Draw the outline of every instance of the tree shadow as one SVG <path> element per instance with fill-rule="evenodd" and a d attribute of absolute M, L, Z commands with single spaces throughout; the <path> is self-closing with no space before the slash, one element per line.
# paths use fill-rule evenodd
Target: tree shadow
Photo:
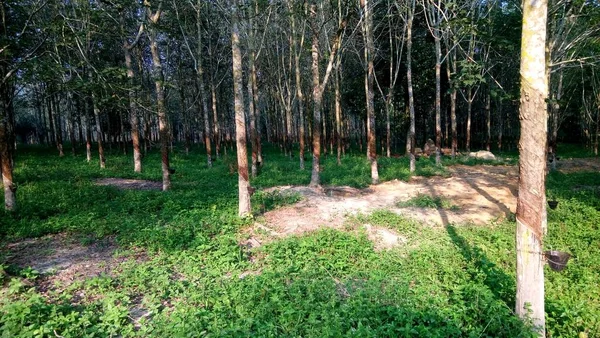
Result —
<path fill-rule="evenodd" d="M 515 278 L 507 274 L 488 258 L 482 249 L 474 245 L 470 245 L 467 240 L 458 234 L 454 226 L 446 226 L 446 230 L 451 240 L 458 249 L 464 258 L 469 264 L 468 272 L 474 280 L 483 278 L 483 283 L 487 286 L 497 299 L 503 301 L 510 309 L 514 309 L 515 301 L 516 285 Z"/>
<path fill-rule="evenodd" d="M 513 214 L 513 213 L 506 205 L 502 203 L 497 199 L 490 195 L 489 193 L 482 189 L 474 182 L 472 180 L 465 177 L 459 177 L 464 181 L 472 188 L 489 201 L 493 203 L 500 208 L 500 209 L 504 214 L 506 218 L 510 218 Z M 489 179 L 491 183 L 500 186 L 505 186 L 506 182 L 490 177 Z M 516 189 L 511 189 L 511 193 L 516 197 L 518 192 Z"/>

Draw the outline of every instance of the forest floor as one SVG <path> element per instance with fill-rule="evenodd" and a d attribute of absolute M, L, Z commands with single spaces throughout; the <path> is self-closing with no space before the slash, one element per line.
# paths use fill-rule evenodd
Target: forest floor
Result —
<path fill-rule="evenodd" d="M 284 194 L 291 193 L 299 193 L 303 198 L 301 202 L 274 210 L 265 213 L 253 230 L 253 245 L 275 238 L 297 235 L 327 227 L 343 229 L 348 216 L 367 214 L 381 208 L 432 226 L 444 226 L 462 224 L 482 225 L 512 217 L 516 211 L 516 203 L 518 188 L 518 166 L 477 165 L 479 166 L 456 165 L 447 168 L 449 172 L 449 177 L 425 177 L 413 176 L 409 182 L 395 180 L 361 189 L 346 186 L 332 187 L 283 186 L 266 189 L 267 192 Z M 386 249 L 403 244 L 402 236 L 388 229 L 374 227 L 364 223 L 363 227 L 378 249 Z M 557 164 L 557 170 L 564 173 L 588 171 L 600 171 L 600 158 L 572 158 L 559 160 Z M 402 203 L 423 195 L 429 196 L 434 199 L 450 201 L 451 205 L 446 208 L 440 206 L 436 208 L 415 206 L 401 207 Z"/>
<path fill-rule="evenodd" d="M 501 220 L 513 216 L 516 206 L 518 168 L 514 166 L 479 165 L 475 166 L 456 165 L 448 167 L 449 177 L 425 177 L 415 176 L 408 182 L 395 180 L 361 189 L 345 186 L 335 186 L 316 188 L 305 186 L 283 186 L 268 188 L 264 192 L 284 194 L 297 193 L 303 197 L 300 202 L 264 213 L 250 230 L 250 238 L 246 243 L 251 247 L 259 246 L 263 243 L 289 236 L 302 234 L 326 227 L 343 230 L 349 217 L 384 209 L 433 226 L 456 224 L 468 224 L 483 225 L 495 220 Z M 110 273 L 124 258 L 114 256 L 119 246 L 111 236 L 86 246 L 85 239 L 74 239 L 62 233 L 10 243 L 3 249 L 10 252 L 6 262 L 23 267 L 29 267 L 48 276 L 38 281 L 46 286 L 59 282 L 67 285 L 75 281 Z M 387 249 L 403 244 L 404 238 L 393 230 L 362 223 L 362 227 L 378 249 Z M 111 178 L 97 180 L 95 184 L 114 186 L 121 189 L 142 190 L 161 190 L 161 183 L 156 181 Z M 600 158 L 560 160 L 558 167 L 559 171 L 572 172 L 590 170 L 600 170 Z M 399 207 L 399 203 L 421 195 L 452 201 L 451 208 Z M 141 253 L 137 259 L 144 259 Z"/>
<path fill-rule="evenodd" d="M 237 173 L 228 172 L 230 158 L 224 158 L 211 169 L 199 165 L 202 155 L 192 156 L 174 152 L 174 189 L 167 193 L 161 191 L 160 153 L 150 153 L 143 174 L 130 173 L 130 157 L 114 155 L 105 170 L 86 162 L 83 156 L 57 158 L 44 149 L 30 148 L 21 153 L 16 173 L 20 183 L 20 207 L 17 213 L 0 215 L 0 330 L 11 336 L 29 336 L 39 329 L 51 336 L 200 336 L 208 333 L 220 336 L 322 336 L 325 331 L 332 335 L 399 336 L 405 320 L 422 336 L 523 336 L 529 329 L 514 317 L 514 218 L 518 177 L 517 158 L 505 153 L 496 161 L 485 161 L 464 157 L 444 160 L 444 167 L 437 167 L 432 159 L 421 158 L 414 176 L 409 175 L 407 158 L 380 158 L 381 185 L 369 185 L 369 166 L 363 155 L 348 155 L 339 167 L 334 156 L 324 158 L 321 189 L 307 187 L 311 172 L 299 169 L 297 162 L 273 151 L 261 174 L 250 182 L 258 189 L 252 197 L 253 218 L 237 218 Z M 599 277 L 597 251 L 600 214 L 600 158 L 570 158 L 563 152 L 555 170 L 547 175 L 547 198 L 561 202 L 557 209 L 548 209 L 548 232 L 544 247 L 569 252 L 573 258 L 566 272 L 546 274 L 549 326 L 551 336 L 576 336 L 582 332 L 596 337 L 600 331 L 599 295 L 594 286 Z"/>
<path fill-rule="evenodd" d="M 327 227 L 343 229 L 349 217 L 370 213 L 376 210 L 384 209 L 433 226 L 456 224 L 473 224 L 482 225 L 509 217 L 515 212 L 516 202 L 518 172 L 516 166 L 497 166 L 485 165 L 473 166 L 457 165 L 448 168 L 449 177 L 414 177 L 408 182 L 395 180 L 361 189 L 346 186 L 317 188 L 302 186 L 287 186 L 268 188 L 266 192 L 283 194 L 298 193 L 304 198 L 298 203 L 267 212 L 259 220 L 253 230 L 252 246 L 257 246 L 261 242 L 292 235 L 297 235 Z M 374 227 L 368 223 L 362 225 L 377 249 L 387 249 L 404 243 L 402 236 L 389 229 Z M 447 208 L 440 207 L 436 208 L 415 206 L 401 207 L 399 204 L 424 195 L 433 199 L 450 201 L 452 205 Z"/>

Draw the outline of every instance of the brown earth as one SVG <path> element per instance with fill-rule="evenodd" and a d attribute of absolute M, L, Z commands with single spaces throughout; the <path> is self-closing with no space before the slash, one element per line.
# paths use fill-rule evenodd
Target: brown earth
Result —
<path fill-rule="evenodd" d="M 409 183 L 396 180 L 363 189 L 357 189 L 349 187 L 327 187 L 321 188 L 285 186 L 266 189 L 270 191 L 291 192 L 300 193 L 304 199 L 298 203 L 265 213 L 263 222 L 257 224 L 254 229 L 259 238 L 266 233 L 272 238 L 279 238 L 313 231 L 323 227 L 342 229 L 348 215 L 367 214 L 379 209 L 385 209 L 415 220 L 435 226 L 467 224 L 485 225 L 495 220 L 501 220 L 512 216 L 516 211 L 516 200 L 518 188 L 518 166 L 493 166 L 489 165 L 471 166 L 457 165 L 447 168 L 451 175 L 447 178 L 439 177 L 414 177 Z M 408 200 L 420 194 L 424 194 L 434 197 L 441 197 L 449 201 L 456 208 L 446 209 L 437 209 L 410 207 L 406 208 L 397 207 L 398 202 Z M 368 224 L 363 226 L 378 248 L 388 248 L 402 243 L 403 237 L 391 230 L 373 227 Z M 583 159 L 560 159 L 557 168 L 560 172 L 600 171 L 600 158 L 587 158 Z M 271 240 L 262 236 L 264 241 Z M 259 242 L 255 235 L 253 240 Z"/>
<path fill-rule="evenodd" d="M 51 290 L 64 289 L 74 282 L 104 275 L 112 276 L 121 263 L 129 259 L 144 260 L 145 256 L 141 251 L 129 256 L 120 256 L 116 254 L 118 246 L 113 236 L 100 239 L 94 239 L 91 243 L 83 244 L 88 240 L 82 239 L 77 239 L 65 233 L 52 235 L 47 235 L 39 238 L 27 239 L 8 244 L 0 250 L 5 264 L 15 265 L 21 268 L 30 267 L 41 275 L 35 281 L 36 286 L 40 292 L 44 293 Z"/>
<path fill-rule="evenodd" d="M 379 209 L 385 209 L 431 225 L 441 225 L 470 223 L 483 225 L 493 220 L 509 217 L 515 212 L 517 188 L 517 166 L 465 166 L 459 165 L 448 168 L 451 174 L 450 178 L 434 177 L 414 177 L 410 182 L 394 181 L 387 182 L 364 189 L 357 189 L 349 187 L 330 187 L 320 188 L 286 186 L 268 189 L 269 192 L 277 190 L 282 193 L 295 192 L 303 195 L 303 200 L 296 204 L 265 213 L 263 223 L 255 226 L 273 237 L 281 237 L 313 231 L 323 227 L 329 227 L 341 229 L 347 216 L 370 213 Z M 425 194 L 434 197 L 443 197 L 457 207 L 452 209 L 400 208 L 396 206 L 398 202 L 409 200 L 419 194 Z M 388 229 L 382 229 L 365 224 L 366 233 L 381 247 L 389 247 L 402 242 L 401 236 Z M 393 235 L 397 237 L 394 243 Z"/>

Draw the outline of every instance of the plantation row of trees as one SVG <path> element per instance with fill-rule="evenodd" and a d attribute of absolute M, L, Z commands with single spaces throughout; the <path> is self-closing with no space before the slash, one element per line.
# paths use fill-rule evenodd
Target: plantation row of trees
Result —
<path fill-rule="evenodd" d="M 289 158 L 297 157 L 303 170 L 307 153 L 312 153 L 311 185 L 319 186 L 321 151 L 337 156 L 338 162 L 352 144 L 367 152 L 373 184 L 379 183 L 377 158 L 405 152 L 410 156 L 410 171 L 414 171 L 418 145 L 434 143 L 436 163 L 440 164 L 443 147 L 453 158 L 460 148 L 513 149 L 518 139 L 521 152 L 517 225 L 517 313 L 526 318 L 530 305 L 535 325 L 544 326 L 542 242 L 546 229 L 544 175 L 546 154 L 554 158 L 558 139 L 581 142 L 598 152 L 600 127 L 600 4 L 597 0 L 559 0 L 526 2 L 455 0 L 340 0 L 322 1 L 152 0 L 134 1 L 116 0 L 0 1 L 2 23 L 0 30 L 0 153 L 6 209 L 16 208 L 13 160 L 17 142 L 53 145 L 62 157 L 68 144 L 74 154 L 85 145 L 88 161 L 92 161 L 92 149 L 97 149 L 101 168 L 106 166 L 105 147 L 133 148 L 133 171 L 142 172 L 142 154 L 155 146 L 160 147 L 163 190 L 170 190 L 169 149 L 174 142 L 184 143 L 186 152 L 195 144 L 202 144 L 209 168 L 226 150 L 236 148 L 239 183 L 239 215 L 250 214 L 250 177 L 257 176 L 264 161 L 261 148 L 264 142 L 278 143 Z"/>
<path fill-rule="evenodd" d="M 457 150 L 474 148 L 499 149 L 514 148 L 518 139 L 519 51 L 522 10 L 519 3 L 507 1 L 436 0 L 282 1 L 122 0 L 2 1 L 0 67 L 2 72 L 0 141 L 6 208 L 14 208 L 14 184 L 12 180 L 12 160 L 15 141 L 55 145 L 61 157 L 67 143 L 74 153 L 84 143 L 91 162 L 93 147 L 98 149 L 100 166 L 105 166 L 104 148 L 118 146 L 125 151 L 132 146 L 135 172 L 141 172 L 143 152 L 158 144 L 162 152 L 163 188 L 169 190 L 169 144 L 182 141 L 187 152 L 196 143 L 205 147 L 207 165 L 236 143 L 241 181 L 258 174 L 262 161 L 261 144 L 276 141 L 291 158 L 298 152 L 299 166 L 304 169 L 306 153 L 312 151 L 312 185 L 318 185 L 320 151 L 334 153 L 339 159 L 352 143 L 367 151 L 374 183 L 378 182 L 377 153 L 389 156 L 407 150 L 414 171 L 415 149 L 429 138 L 434 139 L 438 164 L 443 147 L 454 157 Z M 600 77 L 596 68 L 600 51 L 600 6 L 597 1 L 551 0 L 549 13 L 546 69 L 549 86 L 549 146 L 553 155 L 561 129 L 569 141 L 583 141 L 597 150 L 599 129 Z M 246 141 L 250 144 L 251 162 L 246 164 Z"/>

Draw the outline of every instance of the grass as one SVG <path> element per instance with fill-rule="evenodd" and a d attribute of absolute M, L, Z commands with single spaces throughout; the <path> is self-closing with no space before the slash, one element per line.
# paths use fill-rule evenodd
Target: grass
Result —
<path fill-rule="evenodd" d="M 407 207 L 432 208 L 430 209 L 442 209 L 455 211 L 460 209 L 457 205 L 452 204 L 451 200 L 445 197 L 441 196 L 430 196 L 425 194 L 419 193 L 418 195 L 406 201 L 397 202 L 397 206 L 402 208 Z"/>
<path fill-rule="evenodd" d="M 315 337 L 533 337 L 532 329 L 513 315 L 515 288 L 514 263 L 514 224 L 509 222 L 480 227 L 464 225 L 444 228 L 428 227 L 386 211 L 360 216 L 354 221 L 393 229 L 406 238 L 406 244 L 393 250 L 377 252 L 364 234 L 326 229 L 300 237 L 290 237 L 250 250 L 239 245 L 249 221 L 237 219 L 237 174 L 229 172 L 228 163 L 233 157 L 217 160 L 213 169 L 206 168 L 204 157 L 196 152 L 188 156 L 176 148 L 172 156 L 172 166 L 177 169 L 171 192 L 145 191 L 125 191 L 93 184 L 101 176 L 160 180 L 159 154 L 151 153 L 144 160 L 144 174 L 133 174 L 131 159 L 116 153 L 108 154 L 107 169 L 99 170 L 96 161 L 88 164 L 82 156 L 58 158 L 52 149 L 28 147 L 19 149 L 15 171 L 19 208 L 15 214 L 0 213 L 0 236 L 4 242 L 64 231 L 88 244 L 107 236 L 116 236 L 124 261 L 113 275 L 103 275 L 44 292 L 32 286 L 43 277 L 31 269 L 0 265 L 0 336 L 21 337 L 81 337 L 85 336 L 162 337 L 200 336 Z M 547 194 L 561 202 L 556 210 L 548 210 L 549 231 L 544 247 L 568 251 L 574 255 L 566 270 L 559 274 L 546 269 L 546 303 L 548 334 L 553 337 L 600 336 L 600 257 L 596 254 L 600 244 L 600 192 L 585 188 L 600 182 L 600 173 L 549 174 Z M 296 158 L 288 160 L 275 149 L 266 148 L 263 173 L 251 183 L 258 187 L 309 183 L 310 170 L 299 170 Z M 349 154 L 338 167 L 334 158 L 324 158 L 323 184 L 366 187 L 370 180 L 368 161 L 361 155 Z M 386 180 L 410 178 L 406 158 L 379 158 L 381 179 Z M 257 213 L 297 201 L 299 196 L 259 192 L 252 197 Z M 417 165 L 422 174 L 445 174 L 431 160 L 421 159 Z M 133 260 L 135 250 L 145 251 L 147 260 Z"/>

